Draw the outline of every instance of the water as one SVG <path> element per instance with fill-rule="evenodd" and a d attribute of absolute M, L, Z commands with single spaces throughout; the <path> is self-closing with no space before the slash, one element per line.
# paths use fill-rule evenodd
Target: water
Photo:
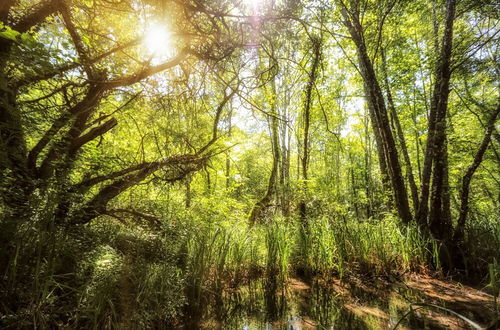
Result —
<path fill-rule="evenodd" d="M 185 320 L 185 329 L 241 329 L 245 330 L 264 329 L 268 330 L 281 329 L 392 329 L 409 309 L 410 302 L 432 302 L 459 312 L 470 318 L 487 322 L 484 315 L 465 309 L 459 310 L 461 305 L 455 305 L 444 297 L 431 297 L 433 294 L 399 283 L 391 283 L 381 280 L 366 282 L 355 279 L 343 282 L 332 280 L 328 282 L 314 281 L 308 284 L 298 279 L 291 279 L 283 287 L 260 280 L 237 290 L 226 290 L 220 293 L 209 292 L 185 314 L 190 316 Z M 427 309 L 416 310 L 403 319 L 398 329 L 442 329 L 452 328 L 467 329 L 467 323 L 443 311 Z"/>

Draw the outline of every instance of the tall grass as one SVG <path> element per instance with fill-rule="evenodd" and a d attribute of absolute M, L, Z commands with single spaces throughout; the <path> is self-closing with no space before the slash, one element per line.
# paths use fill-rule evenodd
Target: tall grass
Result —
<path fill-rule="evenodd" d="M 102 246 L 95 250 L 89 258 L 91 264 L 89 278 L 82 291 L 78 308 L 79 312 L 79 318 L 78 323 L 87 327 L 95 329 L 111 329 L 112 325 L 118 323 L 118 315 L 117 308 L 119 279 L 123 268 L 123 260 L 116 250 L 109 246 Z"/>
<path fill-rule="evenodd" d="M 236 288 L 242 285 L 252 285 L 252 279 L 264 278 L 264 285 L 277 290 L 285 283 L 291 271 L 298 271 L 310 276 L 338 276 L 342 278 L 347 271 L 377 274 L 387 274 L 394 272 L 414 271 L 427 263 L 429 255 L 435 255 L 429 249 L 438 251 L 438 245 L 423 236 L 416 228 L 409 226 L 403 227 L 392 216 L 377 222 L 360 222 L 352 220 L 345 222 L 340 222 L 332 218 L 323 217 L 309 220 L 306 225 L 294 221 L 278 219 L 264 226 L 249 227 L 246 222 L 231 222 L 212 224 L 198 228 L 192 234 L 187 252 L 189 261 L 186 271 L 188 289 L 188 298 L 193 305 L 200 306 L 205 295 L 220 295 L 224 288 Z"/>
<path fill-rule="evenodd" d="M 294 251 L 296 262 L 296 268 L 304 272 L 309 276 L 320 274 L 327 275 L 331 270 L 336 270 L 342 277 L 343 271 L 343 263 L 346 250 L 345 242 L 344 238 L 337 235 L 344 232 L 336 232 L 332 222 L 323 218 L 311 220 L 305 225 L 301 223 L 298 226 L 298 236 Z"/>
<path fill-rule="evenodd" d="M 410 226 L 402 227 L 395 219 L 391 218 L 376 222 L 361 222 L 352 220 L 345 222 L 341 222 L 329 218 L 323 217 L 309 220 L 306 226 L 301 227 L 295 250 L 295 257 L 297 261 L 298 268 L 309 274 L 320 274 L 330 276 L 332 272 L 336 273 L 342 278 L 346 270 L 357 270 L 358 272 L 379 274 L 394 271 L 401 271 L 416 270 L 418 266 L 426 263 L 430 241 L 420 234 L 418 230 Z"/>
<path fill-rule="evenodd" d="M 500 265 L 495 258 L 492 263 L 488 265 L 488 282 L 487 287 L 492 293 L 494 301 L 494 308 L 496 316 L 498 317 L 500 313 L 500 307 L 499 309 L 498 299 L 500 296 Z"/>
<path fill-rule="evenodd" d="M 481 274 L 488 274 L 490 266 L 500 259 L 500 222 L 498 216 L 495 216 L 491 218 L 483 218 L 468 222 L 466 230 L 464 249 L 461 253 L 465 265 L 466 275 L 467 278 L 477 280 L 484 280 L 484 278 L 474 278 Z"/>
<path fill-rule="evenodd" d="M 225 289 L 236 288 L 244 284 L 249 284 L 252 278 L 260 277 L 264 264 L 264 253 L 263 242 L 264 236 L 259 228 L 250 228 L 245 225 L 235 225 L 235 223 L 226 223 L 222 222 L 197 227 L 189 238 L 187 252 L 187 266 L 185 270 L 186 282 L 186 290 L 188 302 L 188 312 L 193 315 L 201 313 L 208 300 L 221 300 Z"/>
<path fill-rule="evenodd" d="M 35 254 L 30 264 L 35 271 L 31 277 L 13 258 L 7 279 L 36 291 L 36 298 L 14 317 L 7 316 L 4 320 L 20 326 L 32 324 L 44 327 L 69 326 L 91 328 L 162 328 L 179 320 L 183 311 L 188 315 L 202 314 L 210 301 L 223 301 L 223 296 L 238 295 L 240 289 L 249 291 L 249 303 L 263 298 L 270 309 L 282 308 L 283 302 L 275 299 L 285 290 L 288 277 L 295 272 L 314 277 L 330 278 L 336 276 L 343 278 L 347 273 L 380 274 L 400 273 L 414 271 L 431 264 L 439 268 L 440 243 L 429 239 L 414 226 L 402 226 L 393 216 L 377 221 L 342 220 L 326 216 L 309 219 L 306 225 L 291 219 L 272 219 L 265 225 L 249 226 L 245 217 L 221 215 L 211 217 L 191 215 L 178 223 L 155 231 L 145 230 L 139 226 L 127 226 L 115 221 L 101 221 L 71 233 L 48 230 L 46 235 L 32 235 L 38 239 L 24 240 L 19 259 Z M 493 221 L 471 222 L 466 237 L 468 252 L 466 262 L 468 269 L 490 269 L 490 288 L 498 291 L 498 264 L 494 262 L 500 248 L 500 225 Z M 21 283 L 18 279 L 21 274 L 32 281 Z M 29 315 L 30 320 L 23 323 L 23 315 Z M 17 289 L 17 295 L 21 297 L 22 292 Z"/>
<path fill-rule="evenodd" d="M 187 282 L 188 310 L 190 315 L 201 313 L 208 300 L 220 299 L 224 293 L 224 289 L 231 290 L 246 285 L 251 295 L 261 290 L 274 293 L 284 288 L 290 271 L 290 263 L 295 236 L 294 226 L 283 221 L 278 221 L 265 226 L 250 226 L 245 222 L 239 223 L 220 223 L 207 225 L 196 230 L 189 241 L 188 248 L 188 262 L 186 270 Z"/>
<path fill-rule="evenodd" d="M 293 234 L 293 228 L 289 225 L 282 221 L 276 221 L 266 227 L 265 235 L 266 251 L 266 279 L 272 279 L 272 284 L 276 279 L 278 286 L 282 284 L 287 280 L 289 271 L 290 259 L 294 235 Z"/>
<path fill-rule="evenodd" d="M 138 325 L 138 328 L 160 328 L 173 319 L 180 316 L 180 311 L 186 302 L 185 296 L 182 291 L 184 284 L 183 277 L 179 270 L 174 265 L 166 263 L 153 263 L 149 264 L 136 264 L 135 270 L 138 275 L 132 283 L 132 287 L 136 290 L 130 298 L 135 298 L 136 305 L 130 306 L 137 309 L 133 313 L 137 314 L 131 322 Z"/>

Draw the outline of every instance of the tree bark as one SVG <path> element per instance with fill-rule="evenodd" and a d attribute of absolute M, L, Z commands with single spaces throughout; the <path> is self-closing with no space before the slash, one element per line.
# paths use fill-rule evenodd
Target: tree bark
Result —
<path fill-rule="evenodd" d="M 264 213 L 270 206 L 273 198 L 276 195 L 278 179 L 280 158 L 279 129 L 279 125 L 276 107 L 276 92 L 275 77 L 273 76 L 270 84 L 271 86 L 270 113 L 267 118 L 269 122 L 271 144 L 272 150 L 272 167 L 268 183 L 266 192 L 262 198 L 255 204 L 251 212 L 249 219 L 251 225 L 261 222 L 264 217 Z"/>
<path fill-rule="evenodd" d="M 250 217 L 250 224 L 260 223 L 264 216 L 264 212 L 268 209 L 271 204 L 272 200 L 276 193 L 277 189 L 278 170 L 280 158 L 279 142 L 278 137 L 278 118 L 275 116 L 271 116 L 270 121 L 271 136 L 272 152 L 272 157 L 273 157 L 271 173 L 269 179 L 266 192 L 264 196 L 257 202 L 252 210 Z"/>
<path fill-rule="evenodd" d="M 290 122 L 289 113 L 289 103 L 290 101 L 289 90 L 285 90 L 284 93 L 283 109 L 281 116 L 283 119 L 280 126 L 281 148 L 282 153 L 280 171 L 280 177 L 279 182 L 281 190 L 281 195 L 280 202 L 282 215 L 287 218 L 290 216 L 290 148 L 291 136 L 289 126 Z"/>
<path fill-rule="evenodd" d="M 225 177 L 226 181 L 225 184 L 226 190 L 230 188 L 231 184 L 231 167 L 230 150 L 227 150 L 225 154 Z M 232 101 L 231 104 L 231 110 L 230 110 L 227 118 L 228 132 L 228 137 L 231 137 L 232 131 Z"/>

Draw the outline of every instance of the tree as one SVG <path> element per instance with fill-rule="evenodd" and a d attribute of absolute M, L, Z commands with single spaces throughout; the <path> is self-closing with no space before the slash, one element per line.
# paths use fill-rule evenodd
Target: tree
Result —
<path fill-rule="evenodd" d="M 395 203 L 400 218 L 406 223 L 410 223 L 412 220 L 405 183 L 400 164 L 398 153 L 390 124 L 385 102 L 382 91 L 365 43 L 365 31 L 360 19 L 360 2 L 354 0 L 349 7 L 342 1 L 338 1 L 344 23 L 356 47 L 357 51 L 359 70 L 363 78 L 363 84 L 375 136 L 379 153 L 380 166 L 383 174 L 387 171 L 388 175 L 391 180 Z M 389 3 L 379 25 L 380 30 L 385 18 L 395 4 L 395 1 Z"/>
<path fill-rule="evenodd" d="M 310 149 L 309 133 L 311 117 L 311 110 L 313 103 L 313 89 L 314 89 L 320 68 L 322 40 L 316 36 L 311 39 L 312 60 L 311 67 L 308 76 L 305 93 L 303 111 L 303 119 L 304 125 L 303 129 L 302 154 L 301 160 L 304 199 L 307 193 L 308 169 L 310 154 L 309 147 Z M 302 221 L 305 224 L 307 220 L 307 203 L 305 199 L 299 202 L 299 214 Z"/>
<path fill-rule="evenodd" d="M 175 182 L 202 168 L 214 152 L 212 147 L 216 140 L 221 112 L 235 91 L 228 93 L 216 107 L 212 138 L 202 137 L 190 152 L 156 155 L 140 161 L 127 161 L 119 168 L 108 167 L 97 171 L 81 165 L 89 152 L 97 152 L 105 136 L 109 135 L 120 124 L 117 119 L 121 110 L 145 98 L 134 90 L 138 83 L 154 83 L 154 76 L 173 69 L 193 67 L 200 61 L 216 63 L 230 56 L 236 47 L 227 38 L 230 27 L 222 23 L 226 18 L 215 15 L 208 4 L 194 6 L 190 3 L 166 2 L 162 9 L 176 14 L 169 23 L 172 29 L 171 36 L 189 34 L 189 40 L 180 38 L 171 40 L 174 54 L 151 54 L 142 41 L 141 32 L 127 28 L 133 22 L 140 27 L 141 14 L 134 10 L 132 2 L 124 1 L 111 8 L 105 1 L 92 3 L 52 0 L 39 2 L 29 8 L 12 1 L 2 2 L 0 13 L 2 28 L 0 36 L 0 69 L 2 73 L 0 93 L 0 190 L 4 213 L 2 220 L 2 246 L 10 246 L 20 224 L 34 221 L 41 207 L 54 208 L 51 220 L 57 225 L 67 226 L 87 223 L 97 217 L 108 213 L 108 204 L 119 195 L 160 171 L 164 182 Z M 211 34 L 199 28 L 206 17 L 211 17 L 211 26 L 219 31 Z M 154 5 L 146 15 L 153 21 Z M 200 15 L 200 20 L 195 20 L 190 16 L 195 12 Z M 182 78 L 182 71 L 177 71 L 174 77 Z M 109 105 L 114 103 L 117 108 L 111 109 Z"/>
<path fill-rule="evenodd" d="M 447 171 L 448 166 L 447 162 L 446 135 L 446 119 L 449 91 L 449 86 L 451 74 L 451 62 L 453 31 L 453 25 L 455 17 L 455 0 L 447 0 L 445 27 L 441 48 L 441 54 L 436 67 L 434 89 L 430 108 L 428 126 L 428 135 L 423 168 L 421 193 L 417 215 L 417 222 L 422 225 L 427 223 L 428 201 L 431 174 L 432 172 L 432 185 L 431 208 L 429 222 L 429 229 L 434 236 L 441 239 L 445 238 L 451 230 L 451 222 L 448 198 L 449 199 Z"/>

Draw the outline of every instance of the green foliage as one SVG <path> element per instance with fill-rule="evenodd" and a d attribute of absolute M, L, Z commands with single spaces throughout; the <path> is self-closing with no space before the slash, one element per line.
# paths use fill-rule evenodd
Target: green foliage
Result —
<path fill-rule="evenodd" d="M 298 244 L 295 253 L 297 260 L 297 267 L 307 272 L 311 275 L 320 274 L 327 276 L 334 270 L 338 272 L 341 278 L 343 274 L 343 263 L 344 259 L 341 251 L 345 251 L 345 245 L 341 246 L 345 241 L 338 242 L 335 234 L 333 222 L 325 218 L 309 218 L 306 225 L 299 225 Z"/>
<path fill-rule="evenodd" d="M 466 271 L 470 272 L 468 276 L 472 278 L 476 276 L 487 276 L 483 272 L 491 267 L 499 257 L 498 251 L 500 251 L 500 222 L 495 218 L 482 218 L 484 219 L 474 221 L 469 224 L 467 229 L 464 247 L 460 254 L 461 255 L 466 266 Z"/>
<path fill-rule="evenodd" d="M 137 328 L 143 328 L 160 327 L 180 317 L 180 312 L 186 302 L 186 299 L 183 292 L 184 285 L 183 276 L 180 269 L 174 265 L 166 263 L 152 263 L 150 264 L 138 264 L 130 270 L 138 275 L 134 279 L 136 287 L 136 291 L 130 299 L 136 299 L 136 304 L 130 307 L 135 309 L 129 312 L 136 314 L 132 322 L 137 324 Z"/>
<path fill-rule="evenodd" d="M 489 264 L 488 267 L 488 283 L 486 287 L 492 292 L 494 299 L 494 304 L 495 312 L 497 316 L 500 312 L 498 302 L 498 300 L 500 296 L 500 265 L 495 258 L 494 260 L 493 258 L 493 263 Z"/>

